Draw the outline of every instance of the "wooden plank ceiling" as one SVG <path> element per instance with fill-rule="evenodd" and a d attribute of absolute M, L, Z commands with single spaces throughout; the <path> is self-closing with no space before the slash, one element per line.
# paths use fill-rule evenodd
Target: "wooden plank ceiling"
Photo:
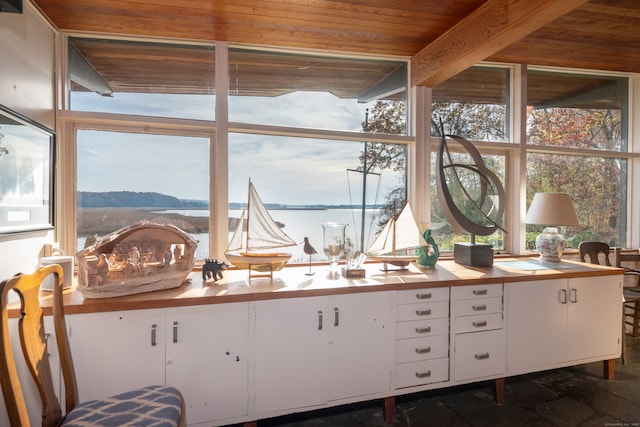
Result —
<path fill-rule="evenodd" d="M 144 36 L 197 41 L 226 41 L 233 43 L 318 50 L 330 53 L 350 53 L 399 56 L 412 60 L 412 85 L 438 86 L 481 60 L 574 68 L 631 72 L 640 72 L 640 1 L 636 0 L 379 0 L 213 0 L 184 0 L 177 2 L 170 0 L 33 0 L 56 27 L 64 31 L 124 36 Z M 135 70 L 125 65 L 128 58 L 104 46 L 84 42 L 78 49 L 105 78 L 117 84 L 118 76 L 132 77 Z M 194 82 L 181 86 L 204 86 L 209 91 L 213 82 L 203 83 L 213 64 L 212 56 L 201 50 L 193 50 L 194 58 L 184 59 L 184 52 L 168 49 L 162 55 L 177 55 L 182 63 L 192 61 Z M 144 51 L 131 52 L 139 58 L 155 56 L 146 47 Z M 149 70 L 142 65 L 138 76 L 149 79 Z M 356 89 L 360 92 L 376 82 L 371 80 Z M 160 83 L 166 88 L 173 84 L 165 80 Z M 188 67 L 180 72 L 184 79 Z M 130 90 L 137 84 L 129 80 Z M 345 91 L 341 96 L 353 96 Z M 260 77 L 255 68 L 251 72 Z"/>

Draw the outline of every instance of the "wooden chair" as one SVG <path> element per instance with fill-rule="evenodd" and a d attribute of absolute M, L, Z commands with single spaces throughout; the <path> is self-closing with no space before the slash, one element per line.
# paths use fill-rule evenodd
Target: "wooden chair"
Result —
<path fill-rule="evenodd" d="M 579 246 L 580 261 L 601 265 L 612 266 L 609 255 L 610 253 L 610 247 L 607 243 L 595 241 L 590 241 L 586 242 L 582 242 Z M 626 365 L 626 339 L 625 313 L 624 315 L 625 308 L 624 301 L 623 306 L 621 346 L 621 357 L 623 365 Z M 589 261 L 586 260 L 587 256 L 589 257 Z"/>
<path fill-rule="evenodd" d="M 146 426 L 150 425 L 185 426 L 185 404 L 180 391 L 172 387 L 157 385 L 146 387 L 100 400 L 79 403 L 75 373 L 66 329 L 62 296 L 63 270 L 58 264 L 38 268 L 32 275 L 18 274 L 0 283 L 0 310 L 2 330 L 0 334 L 0 382 L 11 426 L 27 427 L 31 425 L 16 366 L 9 332 L 8 309 L 7 305 L 9 292 L 13 289 L 19 296 L 21 317 L 17 323 L 22 352 L 42 402 L 42 427 L 65 426 L 120 426 L 127 425 Z M 39 288 L 42 280 L 50 274 L 54 274 L 54 284 L 52 294 L 52 309 L 54 328 L 64 383 L 65 411 L 63 411 L 55 393 L 44 330 L 43 313 L 39 301 Z"/>
<path fill-rule="evenodd" d="M 633 277 L 635 286 L 627 286 L 623 288 L 624 294 L 624 304 L 623 311 L 625 331 L 626 334 L 626 325 L 632 325 L 631 335 L 635 338 L 639 337 L 640 321 L 640 269 L 637 268 L 640 264 L 640 251 L 627 252 L 623 253 L 621 248 L 615 248 L 615 263 L 616 267 L 625 268 L 625 275 Z M 634 268 L 627 265 L 622 265 L 622 263 L 633 263 Z"/>

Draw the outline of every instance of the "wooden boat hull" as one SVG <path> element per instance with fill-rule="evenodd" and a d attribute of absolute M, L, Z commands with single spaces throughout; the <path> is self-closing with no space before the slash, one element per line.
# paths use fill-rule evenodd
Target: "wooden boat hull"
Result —
<path fill-rule="evenodd" d="M 260 272 L 269 272 L 278 271 L 284 268 L 292 255 L 288 253 L 250 253 L 235 251 L 231 252 L 226 252 L 225 255 L 228 261 L 236 267 L 240 269 L 248 269 Z"/>
<path fill-rule="evenodd" d="M 368 255 L 368 258 L 380 262 L 388 263 L 389 264 L 400 267 L 405 267 L 418 259 L 418 255 L 395 255 L 397 256 L 389 255 Z"/>

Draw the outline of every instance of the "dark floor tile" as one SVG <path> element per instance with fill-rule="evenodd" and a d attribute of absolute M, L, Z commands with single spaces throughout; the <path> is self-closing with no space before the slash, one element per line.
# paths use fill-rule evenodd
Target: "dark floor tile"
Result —
<path fill-rule="evenodd" d="M 587 405 L 569 398 L 563 397 L 562 398 L 536 405 L 536 412 L 542 417 L 552 422 L 561 427 L 574 427 L 578 426 L 583 422 L 590 418 L 595 414 L 594 410 Z"/>

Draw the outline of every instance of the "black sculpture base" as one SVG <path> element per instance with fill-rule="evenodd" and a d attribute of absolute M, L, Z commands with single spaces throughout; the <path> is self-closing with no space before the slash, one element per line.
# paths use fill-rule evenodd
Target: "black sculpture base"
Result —
<path fill-rule="evenodd" d="M 492 245 L 479 243 L 454 243 L 454 262 L 464 265 L 475 267 L 492 266 L 493 264 L 493 254 Z"/>

